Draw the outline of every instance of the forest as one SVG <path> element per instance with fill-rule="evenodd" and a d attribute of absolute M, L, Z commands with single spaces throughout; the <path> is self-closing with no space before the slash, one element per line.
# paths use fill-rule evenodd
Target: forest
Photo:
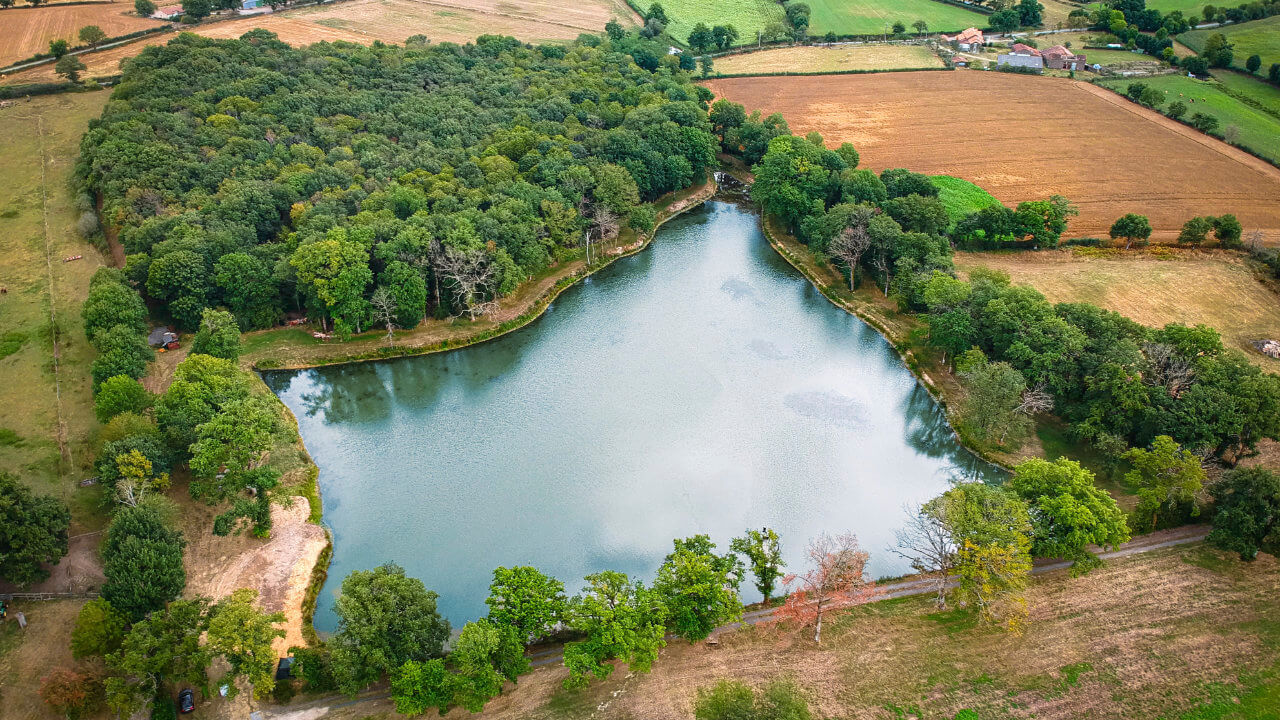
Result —
<path fill-rule="evenodd" d="M 127 255 L 126 278 L 181 329 L 195 330 L 206 307 L 226 307 L 243 330 L 271 327 L 288 314 L 306 317 L 341 336 L 389 323 L 411 328 L 430 312 L 440 317 L 477 314 L 532 275 L 587 244 L 614 236 L 625 223 L 643 232 L 652 229 L 655 214 L 647 202 L 704 177 L 717 147 L 707 120 L 708 91 L 694 86 L 664 46 L 632 35 L 606 39 L 588 35 L 572 46 L 529 46 L 507 37 L 483 36 L 471 45 L 408 43 L 403 47 L 320 43 L 296 50 L 262 30 L 234 40 L 211 40 L 186 33 L 129 61 L 109 104 L 84 137 L 77 178 L 85 192 L 101 197 L 103 222 L 116 230 Z"/>

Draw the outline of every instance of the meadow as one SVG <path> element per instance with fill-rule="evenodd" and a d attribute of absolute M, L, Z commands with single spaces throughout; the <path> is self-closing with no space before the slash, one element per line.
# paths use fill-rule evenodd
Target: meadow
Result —
<path fill-rule="evenodd" d="M 999 204 L 998 200 L 984 189 L 964 179 L 946 175 L 932 176 L 932 183 L 939 188 L 939 199 L 946 208 L 952 223 L 980 209 L 994 205 Z"/>
<path fill-rule="evenodd" d="M 1198 52 L 1202 49 L 1210 36 L 1217 33 L 1223 33 L 1234 47 L 1233 66 L 1244 69 L 1247 58 L 1256 53 L 1262 58 L 1262 73 L 1273 63 L 1280 62 L 1280 16 L 1274 16 L 1269 18 L 1216 28 L 1189 31 L 1178 36 L 1179 41 Z"/>
<path fill-rule="evenodd" d="M 909 32 L 913 32 L 912 23 L 922 19 L 929 25 L 929 32 L 953 32 L 976 26 L 980 28 L 987 25 L 986 15 L 955 6 L 928 0 L 809 0 L 812 12 L 810 32 L 816 36 L 831 32 L 839 34 L 872 34 L 883 33 L 895 22 L 902 22 Z"/>
<path fill-rule="evenodd" d="M 1161 108 L 1178 99 L 1188 105 L 1187 119 L 1199 111 L 1217 118 L 1220 124 L 1217 132 L 1228 138 L 1234 137 L 1235 141 L 1274 162 L 1280 163 L 1280 118 L 1251 106 L 1224 91 L 1217 82 L 1191 79 L 1181 75 L 1168 75 L 1140 80 L 1165 94 L 1166 101 Z M 1134 79 L 1103 80 L 1102 85 L 1122 93 Z"/>
<path fill-rule="evenodd" d="M 714 64 L 715 73 L 726 75 L 782 73 L 822 73 L 910 68 L 914 69 L 942 67 L 943 63 L 931 49 L 917 45 L 866 45 L 858 46 L 840 45 L 835 47 L 805 46 L 772 49 L 717 58 Z"/>
<path fill-rule="evenodd" d="M 1272 114 L 1280 116 L 1280 88 L 1243 72 L 1224 70 L 1215 72 L 1214 76 L 1225 91 L 1244 97 L 1261 105 L 1264 109 L 1269 110 Z"/>
<path fill-rule="evenodd" d="M 709 26 L 731 24 L 740 32 L 739 44 L 754 44 L 758 33 L 771 23 L 786 23 L 782 5 L 771 0 L 683 0 L 678 4 L 672 3 L 665 7 L 669 22 L 667 33 L 682 43 L 686 42 L 689 34 L 697 23 L 702 22 Z M 637 0 L 636 6 L 647 7 L 645 0 Z"/>

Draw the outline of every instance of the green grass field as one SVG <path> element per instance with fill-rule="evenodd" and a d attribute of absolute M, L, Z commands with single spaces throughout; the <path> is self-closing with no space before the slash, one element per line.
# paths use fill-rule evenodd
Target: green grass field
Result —
<path fill-rule="evenodd" d="M 953 223 L 979 209 L 993 205 L 999 204 L 999 201 L 984 189 L 966 180 L 946 175 L 931 176 L 931 180 L 939 189 L 939 198 L 946 208 Z"/>
<path fill-rule="evenodd" d="M 1265 73 L 1270 64 L 1280 62 L 1280 16 L 1274 16 L 1269 18 L 1218 28 L 1191 31 L 1178 36 L 1179 41 L 1200 53 L 1210 35 L 1221 32 L 1226 35 L 1234 50 L 1233 67 L 1244 68 L 1248 56 L 1258 54 L 1262 60 L 1262 72 Z"/>
<path fill-rule="evenodd" d="M 1262 105 L 1274 114 L 1280 115 L 1280 88 L 1242 72 L 1226 71 L 1215 71 L 1215 77 L 1227 90 L 1246 96 Z"/>
<path fill-rule="evenodd" d="M 688 36 L 696 23 L 702 22 L 710 26 L 721 24 L 732 24 L 740 33 L 739 44 L 756 43 L 756 33 L 772 22 L 785 22 L 784 10 L 779 3 L 768 0 L 685 0 L 665 8 L 670 23 L 666 32 L 682 43 L 687 42 Z M 637 4 L 643 7 L 647 5 L 647 0 L 639 0 Z"/>
<path fill-rule="evenodd" d="M 986 15 L 931 0 L 808 0 L 811 11 L 811 34 L 821 35 L 831 31 L 841 34 L 873 34 L 883 32 L 896 21 L 902 22 L 909 32 L 913 32 L 912 23 L 921 19 L 928 23 L 930 31 L 955 31 L 975 26 L 981 28 L 987 24 Z"/>
<path fill-rule="evenodd" d="M 1263 111 L 1250 106 L 1224 92 L 1217 82 L 1193 80 L 1180 75 L 1169 75 L 1142 79 L 1148 85 L 1166 93 L 1167 101 L 1161 108 L 1175 100 L 1182 100 L 1188 104 L 1188 118 L 1197 111 L 1214 116 L 1219 120 L 1220 126 L 1217 132 L 1226 135 L 1233 126 L 1238 134 L 1236 142 L 1275 162 L 1280 162 L 1280 119 Z M 1128 79 L 1106 80 L 1101 85 L 1122 92 L 1134 80 Z"/>
<path fill-rule="evenodd" d="M 1208 4 L 1214 4 L 1218 7 L 1235 6 L 1230 3 L 1212 3 L 1205 0 L 1148 0 L 1146 7 L 1159 10 L 1164 15 L 1176 10 L 1182 12 L 1192 24 L 1202 21 L 1201 9 Z"/>

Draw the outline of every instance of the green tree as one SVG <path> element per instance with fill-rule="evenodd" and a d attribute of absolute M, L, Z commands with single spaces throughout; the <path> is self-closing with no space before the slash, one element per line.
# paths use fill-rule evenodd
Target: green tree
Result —
<path fill-rule="evenodd" d="M 210 275 L 204 258 L 194 250 L 178 249 L 153 259 L 148 269 L 146 292 L 150 297 L 167 303 L 174 322 L 183 329 L 194 329 L 198 327 L 210 287 Z"/>
<path fill-rule="evenodd" d="M 396 324 L 405 329 L 412 329 L 420 323 L 425 315 L 428 295 L 425 281 L 420 273 L 404 262 L 395 261 L 388 264 L 382 275 L 382 281 L 389 290 L 394 301 Z"/>
<path fill-rule="evenodd" d="M 566 606 L 563 583 L 529 566 L 511 568 L 500 567 L 495 569 L 489 595 L 485 602 L 489 608 L 488 618 L 496 624 L 514 628 L 523 642 L 535 641 L 547 636 L 564 617 Z"/>
<path fill-rule="evenodd" d="M 147 326 L 147 310 L 140 296 L 116 278 L 109 275 L 102 275 L 100 270 L 91 282 L 90 289 L 82 308 L 82 317 L 86 335 L 91 341 L 100 332 L 121 325 L 128 327 L 138 333 L 145 333 Z"/>
<path fill-rule="evenodd" d="M 213 10 L 213 5 L 211 0 L 182 0 L 183 13 L 184 17 L 189 17 L 198 21 L 210 15 Z"/>
<path fill-rule="evenodd" d="M 1237 218 L 1232 214 L 1225 214 L 1213 218 L 1213 229 L 1215 237 L 1222 247 L 1237 248 L 1241 246 L 1242 227 Z"/>
<path fill-rule="evenodd" d="M 1180 119 L 1185 115 L 1188 110 L 1188 106 L 1183 102 L 1179 100 L 1175 100 L 1168 105 L 1166 109 L 1166 114 L 1170 117 L 1176 119 Z"/>
<path fill-rule="evenodd" d="M 1044 6 L 1035 0 L 1021 0 L 1016 7 L 1017 12 L 1019 13 L 1020 23 L 1022 27 L 1034 27 L 1042 25 L 1043 12 Z"/>
<path fill-rule="evenodd" d="M 688 37 L 688 44 L 690 49 L 696 54 L 700 55 L 704 53 L 711 47 L 714 42 L 714 38 L 711 29 L 704 23 L 700 22 L 695 24 Z"/>
<path fill-rule="evenodd" d="M 1260 68 L 1262 63 L 1259 55 L 1253 54 L 1248 57 L 1246 61 L 1246 69 L 1251 74 L 1257 73 Z"/>
<path fill-rule="evenodd" d="M 968 363 L 961 372 L 966 394 L 961 404 L 960 415 L 964 423 L 980 441 L 1002 445 L 1007 441 L 1019 443 L 1031 425 L 1029 418 L 1021 410 L 1023 394 L 1028 388 L 1023 374 L 1006 362 L 989 362 L 982 358 L 977 361 Z"/>
<path fill-rule="evenodd" d="M 465 624 L 451 651 L 450 660 L 457 666 L 459 678 L 455 697 L 458 704 L 472 712 L 480 712 L 488 700 L 500 694 L 505 680 L 514 681 L 529 668 L 529 661 L 524 655 L 524 645 L 516 630 L 512 626 L 496 625 L 485 618 Z"/>
<path fill-rule="evenodd" d="M 238 361 L 240 350 L 240 331 L 235 318 L 230 312 L 212 309 L 205 309 L 191 348 L 192 353 L 203 354 L 228 360 L 234 363 Z"/>
<path fill-rule="evenodd" d="M 1009 488 L 1028 503 L 1032 528 L 1032 553 L 1038 557 L 1060 558 L 1074 562 L 1072 573 L 1078 575 L 1101 565 L 1101 560 L 1086 548 L 1089 544 L 1113 548 L 1129 540 L 1130 534 L 1123 513 L 1109 493 L 1096 487 L 1093 474 L 1071 459 L 1060 458 L 1052 462 L 1037 457 L 1016 465 Z"/>
<path fill-rule="evenodd" d="M 138 621 L 177 597 L 185 587 L 186 577 L 182 562 L 185 543 L 181 533 L 168 527 L 159 509 L 151 504 L 142 504 L 135 507 L 121 507 L 108 529 L 102 549 L 105 582 L 100 593 L 113 607 L 132 621 Z"/>
<path fill-rule="evenodd" d="M 49 46 L 50 54 L 59 59 L 66 55 L 70 49 L 68 41 L 64 39 L 57 39 L 49 41 Z"/>
<path fill-rule="evenodd" d="M 1205 58 L 1211 67 L 1229 67 L 1234 59 L 1233 47 L 1229 42 L 1225 34 L 1221 33 L 1214 33 L 1209 37 L 1199 55 Z"/>
<path fill-rule="evenodd" d="M 1150 449 L 1134 448 L 1125 453 L 1124 458 L 1134 467 L 1125 477 L 1126 482 L 1137 490 L 1140 501 L 1135 511 L 1136 517 L 1143 519 L 1150 518 L 1150 524 L 1143 523 L 1144 530 L 1157 530 L 1160 513 L 1175 512 L 1190 503 L 1192 516 L 1198 515 L 1199 509 L 1195 504 L 1195 499 L 1207 478 L 1198 457 L 1189 451 L 1182 449 L 1170 436 L 1162 435 L 1154 438 Z"/>
<path fill-rule="evenodd" d="M 441 656 L 444 642 L 449 636 L 450 624 L 438 614 L 436 603 L 438 595 L 426 589 L 420 580 L 406 576 L 402 567 L 389 563 L 369 571 L 354 571 L 344 579 L 334 610 L 339 619 L 338 630 L 330 640 L 333 673 L 341 691 L 350 696 L 411 660 L 421 661 Z"/>
<path fill-rule="evenodd" d="M 214 281 L 226 305 L 235 316 L 240 327 L 245 330 L 269 327 L 275 323 L 280 313 L 276 305 L 278 301 L 277 283 L 270 270 L 261 260 L 243 252 L 236 252 L 222 255 L 214 265 Z"/>
<path fill-rule="evenodd" d="M 745 557 L 755 578 L 755 587 L 762 594 L 765 607 L 769 605 L 772 594 L 783 574 L 782 570 L 785 564 L 782 558 L 780 543 L 777 533 L 770 528 L 763 528 L 759 530 L 749 529 L 743 536 L 733 539 L 730 546 L 732 551 Z"/>
<path fill-rule="evenodd" d="M 895 21 L 892 25 L 891 32 L 893 36 L 898 37 L 905 35 L 906 25 L 900 21 Z"/>
<path fill-rule="evenodd" d="M 99 597 L 91 600 L 84 605 L 79 612 L 71 633 L 71 648 L 73 657 L 78 660 L 90 657 L 104 657 L 119 650 L 122 645 L 128 629 L 128 620 L 113 608 L 106 599 Z"/>
<path fill-rule="evenodd" d="M 229 697 L 234 697 L 237 691 L 234 681 L 236 677 L 243 677 L 251 684 L 255 698 L 264 697 L 274 689 L 277 654 L 273 647 L 273 640 L 285 636 L 285 631 L 274 626 L 287 620 L 281 612 L 266 614 L 254 606 L 259 592 L 251 589 L 238 589 L 215 605 L 209 614 L 207 630 L 207 649 L 212 655 L 224 657 L 231 669 L 219 679 L 218 684 L 230 686 Z"/>
<path fill-rule="evenodd" d="M 145 337 L 130 327 L 119 325 L 96 333 L 92 342 L 100 353 L 91 366 L 91 374 L 96 388 L 112 377 L 121 375 L 136 379 L 143 377 L 146 373 L 147 364 L 154 359 L 155 353 L 148 345 Z"/>
<path fill-rule="evenodd" d="M 596 202 L 601 204 L 617 215 L 624 215 L 634 206 L 640 202 L 639 193 L 635 180 L 625 168 L 611 163 L 607 163 L 600 166 L 595 172 L 595 185 L 593 193 Z"/>
<path fill-rule="evenodd" d="M 1270 469 L 1255 466 L 1246 468 L 1236 468 L 1224 474 L 1221 480 L 1209 488 L 1217 508 L 1209 541 L 1219 547 L 1239 554 L 1242 560 L 1253 561 L 1260 550 L 1275 555 L 1280 553 L 1280 474 Z"/>
<path fill-rule="evenodd" d="M 1192 116 L 1190 120 L 1191 125 L 1196 129 L 1205 133 L 1211 133 L 1217 130 L 1219 126 L 1219 121 L 1215 116 L 1200 112 L 1196 112 Z"/>
<path fill-rule="evenodd" d="M 266 461 L 278 420 L 270 401 L 258 395 L 229 401 L 210 419 L 196 427 L 196 442 L 190 446 L 191 456 L 189 465 L 197 480 L 191 484 L 192 495 L 213 502 L 220 501 L 244 488 L 244 478 L 248 473 L 261 467 Z"/>
<path fill-rule="evenodd" d="M 117 375 L 106 379 L 99 387 L 94 397 L 95 414 L 100 422 L 105 423 L 115 416 L 125 412 L 141 414 L 151 406 L 154 398 L 136 379 L 123 375 Z"/>
<path fill-rule="evenodd" d="M 926 21 L 922 19 L 918 19 L 912 23 L 912 27 L 916 30 L 917 35 L 923 35 L 927 33 L 928 29 L 928 25 Z"/>
<path fill-rule="evenodd" d="M 208 600 L 204 598 L 175 600 L 135 623 L 125 638 L 121 649 L 107 657 L 107 666 L 111 676 L 106 679 L 107 706 L 120 717 L 128 717 L 138 710 L 146 700 L 162 693 L 167 683 L 205 686 L 207 682 L 206 670 L 212 659 L 209 651 L 201 643 L 201 637 L 208 626 Z"/>
<path fill-rule="evenodd" d="M 134 6 L 136 14 L 141 17 L 149 17 L 156 12 L 157 7 L 152 0 L 135 0 Z"/>
<path fill-rule="evenodd" d="M 1208 232 L 1212 229 L 1214 218 L 1211 216 L 1197 216 L 1186 221 L 1177 239 L 1177 243 L 1198 246 L 1203 243 Z"/>
<path fill-rule="evenodd" d="M 107 37 L 106 33 L 98 26 L 94 25 L 88 25 L 79 29 L 78 34 L 79 40 L 83 43 L 95 46 Z"/>
<path fill-rule="evenodd" d="M 1142 245 L 1146 245 L 1152 231 L 1150 224 L 1146 216 L 1132 213 L 1128 213 L 1116 220 L 1111 227 L 1109 233 L 1113 240 L 1123 238 L 1125 242 L 1125 249 L 1129 250 L 1135 241 Z"/>
<path fill-rule="evenodd" d="M 13 475 L 0 470 L 0 578 L 21 587 L 46 579 L 50 574 L 43 565 L 57 563 L 68 551 L 70 512 L 62 502 L 50 496 L 36 495 Z"/>
<path fill-rule="evenodd" d="M 365 290 L 372 281 L 368 252 L 362 244 L 341 239 L 327 239 L 299 246 L 290 259 L 290 263 L 296 270 L 298 282 L 318 304 L 318 310 L 326 314 L 343 328 L 361 330 L 368 317 L 368 303 L 364 296 Z"/>
<path fill-rule="evenodd" d="M 434 707 L 442 716 L 453 706 L 458 689 L 459 677 L 447 670 L 443 659 L 433 659 L 424 662 L 408 661 L 394 671 L 391 676 L 391 696 L 398 713 L 409 716 L 419 715 Z"/>
<path fill-rule="evenodd" d="M 692 642 L 704 639 L 718 626 L 740 620 L 742 616 L 742 604 L 737 591 L 742 568 L 734 555 L 719 556 L 714 553 L 715 546 L 705 534 L 682 540 L 676 540 L 674 550 L 659 568 L 652 589 L 665 602 L 668 618 L 667 629 Z"/>
<path fill-rule="evenodd" d="M 65 77 L 72 82 L 79 82 L 80 74 L 88 68 L 77 56 L 65 54 L 59 58 L 55 64 L 54 69 L 56 73 Z"/>
<path fill-rule="evenodd" d="M 1026 588 L 1031 567 L 1029 545 L 1025 538 L 1010 544 L 977 545 L 966 541 L 957 551 L 956 573 L 958 577 L 957 593 L 964 603 L 976 609 L 980 619 L 987 623 L 1001 625 L 1016 635 L 1022 635 L 1028 616 L 1027 604 L 1022 593 Z"/>
<path fill-rule="evenodd" d="M 727 50 L 738 40 L 740 36 L 738 30 L 732 25 L 717 25 L 712 28 L 712 36 L 716 48 L 722 51 Z"/>
<path fill-rule="evenodd" d="M 713 58 L 709 55 L 702 55 L 699 59 L 699 65 L 702 77 L 706 78 L 710 76 L 713 70 L 714 64 Z"/>
<path fill-rule="evenodd" d="M 625 574 L 611 571 L 587 575 L 584 591 L 570 602 L 568 610 L 568 626 L 584 635 L 584 640 L 567 643 L 564 649 L 564 662 L 570 674 L 563 683 L 566 688 L 585 687 L 592 676 L 605 680 L 614 669 L 609 660 L 619 659 L 627 663 L 632 671 L 647 672 L 664 644 L 666 610 L 661 598 L 638 582 L 632 584 Z"/>

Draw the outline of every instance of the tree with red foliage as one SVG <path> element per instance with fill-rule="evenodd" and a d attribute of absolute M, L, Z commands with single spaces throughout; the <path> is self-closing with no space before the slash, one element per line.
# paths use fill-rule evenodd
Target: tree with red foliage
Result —
<path fill-rule="evenodd" d="M 855 535 L 851 531 L 834 537 L 824 533 L 811 540 L 806 552 L 810 568 L 802 574 L 790 574 L 782 580 L 788 591 L 785 603 L 774 612 L 772 624 L 794 623 L 804 628 L 811 624 L 815 626 L 814 642 L 820 644 L 823 612 L 832 608 L 862 604 L 871 600 L 877 593 L 874 582 L 865 580 L 864 573 L 869 554 L 861 549 Z"/>
<path fill-rule="evenodd" d="M 87 714 L 96 707 L 100 694 L 97 687 L 97 683 L 93 677 L 64 668 L 56 668 L 42 678 L 39 693 L 42 700 L 56 712 L 71 720 L 75 720 Z"/>

